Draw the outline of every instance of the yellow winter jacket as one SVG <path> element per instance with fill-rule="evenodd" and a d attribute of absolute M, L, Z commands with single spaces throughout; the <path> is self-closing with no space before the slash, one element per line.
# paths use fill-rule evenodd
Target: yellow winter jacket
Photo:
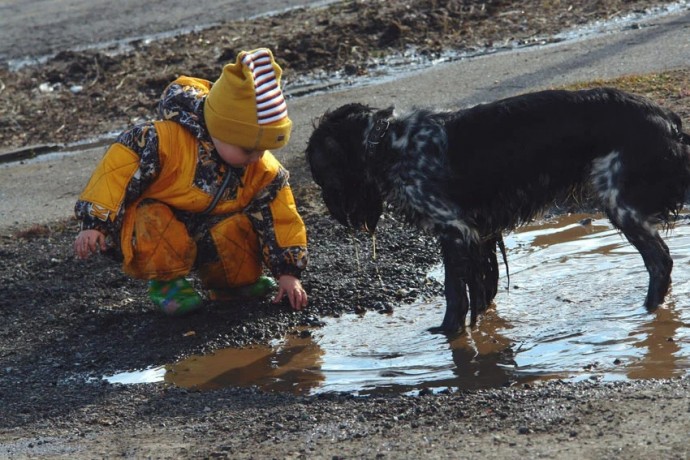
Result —
<path fill-rule="evenodd" d="M 266 262 L 275 275 L 286 274 L 299 275 L 307 263 L 307 240 L 305 226 L 297 210 L 288 182 L 288 173 L 269 151 L 260 161 L 241 169 L 233 168 L 223 162 L 215 151 L 203 121 L 203 101 L 211 85 L 209 81 L 182 76 L 165 89 L 158 109 L 163 120 L 138 125 L 122 133 L 105 154 L 80 197 L 75 208 L 76 215 L 82 222 L 82 228 L 95 228 L 113 236 L 119 242 L 126 264 L 132 257 L 133 212 L 127 212 L 147 198 L 160 201 L 177 210 L 197 215 L 208 209 L 227 174 L 233 175 L 229 185 L 209 214 L 220 215 L 242 212 L 246 213 L 260 238 Z"/>

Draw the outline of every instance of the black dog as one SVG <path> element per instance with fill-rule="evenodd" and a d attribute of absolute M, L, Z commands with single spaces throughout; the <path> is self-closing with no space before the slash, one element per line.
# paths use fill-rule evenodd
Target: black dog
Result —
<path fill-rule="evenodd" d="M 463 326 L 470 308 L 472 325 L 496 294 L 498 277 L 496 246 L 502 244 L 501 234 L 529 221 L 555 203 L 593 200 L 641 254 L 650 277 L 645 306 L 650 312 L 663 302 L 671 281 L 672 259 L 655 226 L 666 223 L 681 210 L 690 181 L 690 136 L 682 132 L 680 119 L 676 114 L 638 96 L 608 88 L 579 91 L 547 91 L 523 95 L 454 112 L 415 110 L 403 117 L 394 116 L 393 109 L 375 110 L 362 104 L 348 104 L 322 116 L 309 140 L 306 155 L 314 180 L 320 186 L 327 209 L 342 225 L 374 231 L 386 201 L 414 224 L 439 236 L 445 270 L 446 312 L 440 330 L 453 333 Z"/>

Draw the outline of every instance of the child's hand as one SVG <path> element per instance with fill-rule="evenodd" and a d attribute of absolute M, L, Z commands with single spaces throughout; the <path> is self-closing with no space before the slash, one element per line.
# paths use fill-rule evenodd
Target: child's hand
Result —
<path fill-rule="evenodd" d="M 107 249 L 106 242 L 106 238 L 104 234 L 97 230 L 92 229 L 90 230 L 82 230 L 77 237 L 74 244 L 74 249 L 77 256 L 81 259 L 85 259 L 99 251 L 103 252 Z"/>
<path fill-rule="evenodd" d="M 273 303 L 278 303 L 286 294 L 293 310 L 300 310 L 306 306 L 308 301 L 307 294 L 303 288 L 299 279 L 290 275 L 280 275 L 278 282 L 278 292 L 273 301 Z"/>

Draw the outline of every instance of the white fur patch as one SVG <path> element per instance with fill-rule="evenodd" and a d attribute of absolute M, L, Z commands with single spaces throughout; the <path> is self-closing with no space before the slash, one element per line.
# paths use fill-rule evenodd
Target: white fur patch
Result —
<path fill-rule="evenodd" d="M 622 171 L 621 153 L 617 151 L 613 151 L 605 156 L 594 160 L 592 164 L 591 178 L 594 189 L 600 198 L 605 208 L 610 212 L 612 217 L 617 221 L 619 225 L 630 219 L 640 225 L 651 234 L 655 234 L 658 232 L 651 223 L 646 219 L 642 219 L 638 211 L 625 203 L 620 196 L 620 189 L 618 185 L 619 176 Z"/>
<path fill-rule="evenodd" d="M 611 210 L 615 210 L 619 205 L 618 203 L 620 191 L 617 184 L 617 180 L 622 166 L 619 151 L 613 151 L 605 156 L 594 160 L 592 164 L 592 170 L 591 175 L 594 188 L 606 207 Z"/>

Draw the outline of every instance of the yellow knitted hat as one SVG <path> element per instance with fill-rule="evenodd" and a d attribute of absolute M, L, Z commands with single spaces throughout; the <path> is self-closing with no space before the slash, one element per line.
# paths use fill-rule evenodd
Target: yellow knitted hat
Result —
<path fill-rule="evenodd" d="M 279 149 L 288 143 L 291 131 L 292 123 L 288 117 L 286 104 L 280 86 L 281 68 L 275 61 L 270 49 L 261 48 L 251 51 L 240 52 L 234 64 L 227 64 L 218 80 L 212 86 L 204 104 L 204 114 L 206 125 L 211 136 L 226 143 L 253 150 Z"/>

